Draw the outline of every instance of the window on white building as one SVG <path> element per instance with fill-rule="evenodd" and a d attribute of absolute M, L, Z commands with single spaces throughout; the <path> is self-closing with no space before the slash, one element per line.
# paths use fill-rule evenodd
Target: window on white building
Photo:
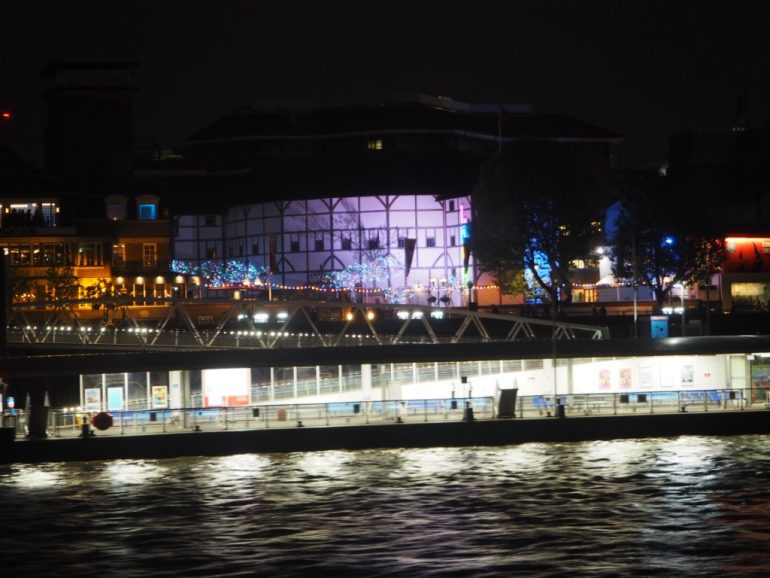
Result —
<path fill-rule="evenodd" d="M 435 247 L 436 243 L 435 236 L 430 236 L 426 237 L 426 247 Z"/>
<path fill-rule="evenodd" d="M 348 250 L 346 251 L 352 250 L 352 241 L 350 237 L 343 237 L 341 240 L 341 249 L 344 250 Z"/>

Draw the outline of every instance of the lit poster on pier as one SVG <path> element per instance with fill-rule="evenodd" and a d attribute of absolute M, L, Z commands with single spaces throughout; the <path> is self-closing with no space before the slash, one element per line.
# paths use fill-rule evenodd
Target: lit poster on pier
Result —
<path fill-rule="evenodd" d="M 681 383 L 682 387 L 689 387 L 693 386 L 694 382 L 694 370 L 693 365 L 683 365 L 681 369 Z"/>
<path fill-rule="evenodd" d="M 96 411 L 101 410 L 101 388 L 86 388 L 84 391 L 84 404 L 85 410 L 90 411 Z"/>
<path fill-rule="evenodd" d="M 167 386 L 152 386 L 152 408 L 157 409 L 168 408 L 168 390 Z"/>
<path fill-rule="evenodd" d="M 107 411 L 120 411 L 124 409 L 124 387 L 109 387 L 107 390 Z"/>
<path fill-rule="evenodd" d="M 611 387 L 611 375 L 609 369 L 601 369 L 599 372 L 599 379 L 598 390 L 608 391 Z"/>
<path fill-rule="evenodd" d="M 201 371 L 203 400 L 204 407 L 236 406 L 248 405 L 250 397 L 251 377 L 251 368 L 227 368 L 225 369 L 206 369 Z"/>
<path fill-rule="evenodd" d="M 619 374 L 619 385 L 620 389 L 630 389 L 632 381 L 632 372 L 630 368 L 621 368 Z"/>
<path fill-rule="evenodd" d="M 640 383 L 640 388 L 643 390 L 648 390 L 653 388 L 653 370 L 651 366 L 642 365 L 639 367 Z"/>

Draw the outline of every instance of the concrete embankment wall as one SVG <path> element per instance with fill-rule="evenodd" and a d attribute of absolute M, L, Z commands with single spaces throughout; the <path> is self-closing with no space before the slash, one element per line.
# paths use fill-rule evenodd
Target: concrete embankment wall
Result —
<path fill-rule="evenodd" d="M 65 461 L 158 458 L 203 455 L 230 455 L 239 453 L 309 451 L 341 449 L 396 448 L 459 446 L 495 446 L 531 442 L 603 440 L 623 438 L 668 437 L 683 435 L 705 435 L 714 436 L 770 433 L 770 411 L 723 412 L 587 417 L 489 420 L 468 422 L 399 424 L 234 431 L 171 433 L 146 436 L 100 436 L 84 439 L 46 439 L 5 441 L 0 447 L 0 460 L 6 463 L 36 463 L 50 461 Z"/>

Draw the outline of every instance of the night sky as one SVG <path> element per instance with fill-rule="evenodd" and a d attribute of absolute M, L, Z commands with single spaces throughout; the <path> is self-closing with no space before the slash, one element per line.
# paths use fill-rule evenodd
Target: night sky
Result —
<path fill-rule="evenodd" d="M 437 2 L 430 0 L 376 2 L 290 1 L 197 1 L 193 0 L 67 1 L 5 0 L 0 21 L 0 106 L 12 109 L 14 146 L 27 160 L 41 157 L 44 121 L 42 68 L 49 61 L 138 61 L 137 144 L 147 144 L 153 136 L 171 148 L 203 126 L 237 106 L 271 100 L 376 98 L 392 94 L 421 93 L 470 101 L 528 103 L 540 111 L 565 113 L 622 134 L 626 141 L 616 158 L 618 167 L 632 167 L 664 156 L 669 135 L 695 129 L 729 129 L 737 95 L 770 71 L 770 20 L 766 1 L 559 1 Z"/>

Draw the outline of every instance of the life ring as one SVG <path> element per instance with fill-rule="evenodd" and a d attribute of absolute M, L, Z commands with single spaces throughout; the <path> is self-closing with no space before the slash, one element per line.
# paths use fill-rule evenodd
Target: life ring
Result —
<path fill-rule="evenodd" d="M 104 412 L 100 412 L 94 416 L 91 420 L 91 424 L 98 430 L 103 431 L 108 429 L 113 426 L 113 416 L 108 413 Z"/>

